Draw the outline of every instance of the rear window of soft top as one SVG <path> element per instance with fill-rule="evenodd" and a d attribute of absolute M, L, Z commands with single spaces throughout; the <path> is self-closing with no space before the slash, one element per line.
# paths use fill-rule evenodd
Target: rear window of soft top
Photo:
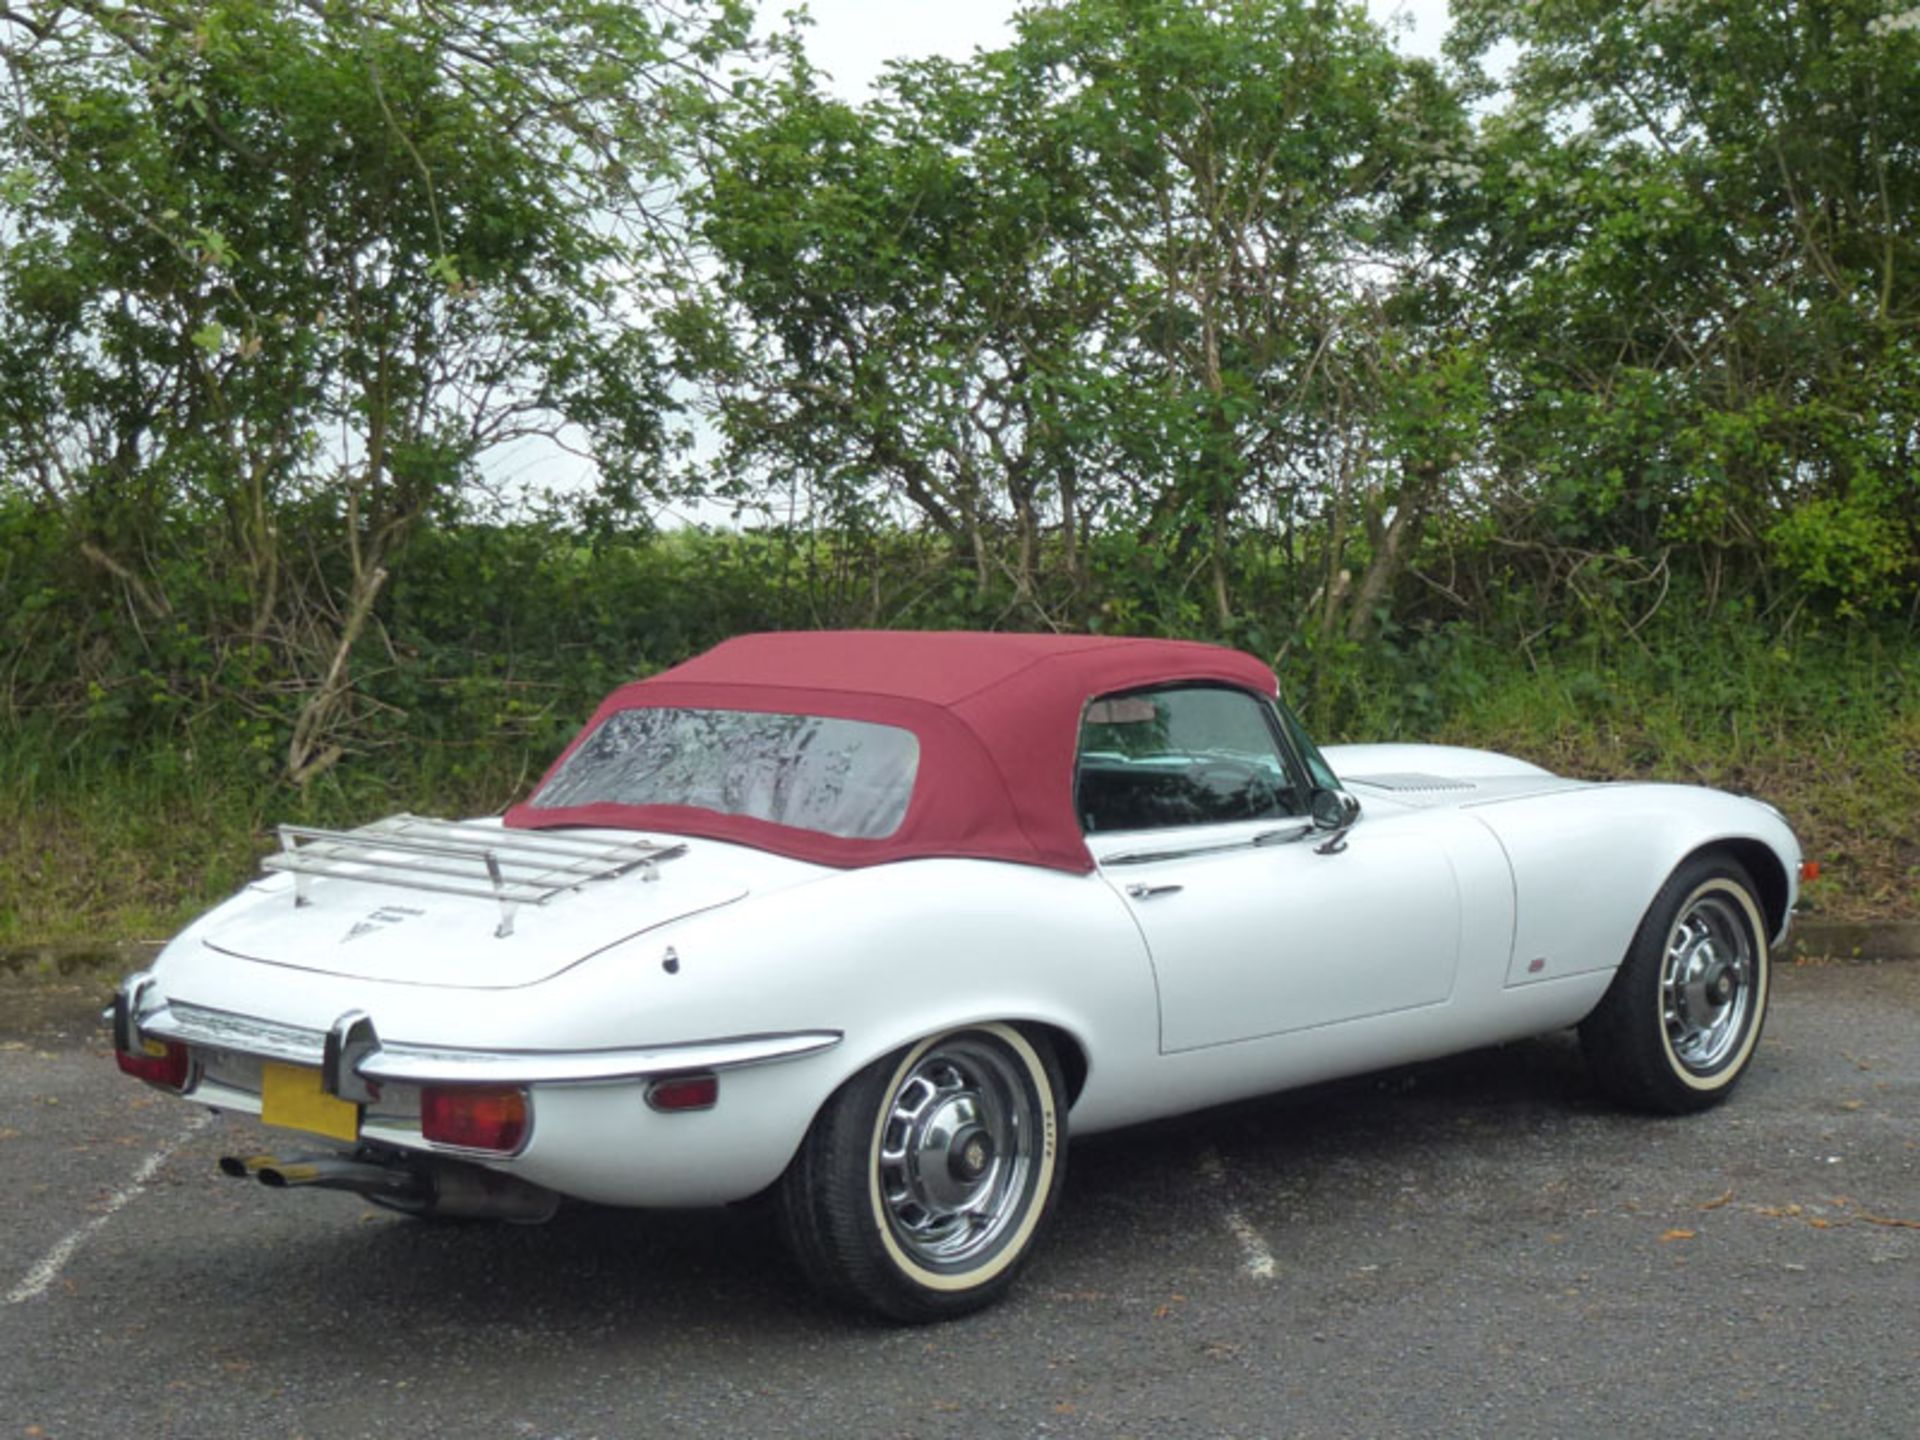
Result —
<path fill-rule="evenodd" d="M 846 839 L 882 839 L 894 833 L 904 819 L 917 773 L 919 746 L 914 733 L 901 727 L 835 717 L 754 711 L 662 707 L 621 710 L 604 718 L 531 799 L 536 809 L 558 809 L 597 804 L 689 807 L 804 829 Z"/>

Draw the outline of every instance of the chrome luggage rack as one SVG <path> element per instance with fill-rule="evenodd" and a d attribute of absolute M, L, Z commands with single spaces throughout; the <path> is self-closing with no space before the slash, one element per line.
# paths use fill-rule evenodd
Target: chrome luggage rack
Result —
<path fill-rule="evenodd" d="M 496 900 L 502 910 L 496 938 L 512 935 L 516 910 L 523 905 L 542 905 L 563 892 L 642 868 L 646 882 L 657 879 L 657 863 L 683 854 L 685 844 L 662 844 L 651 840 L 611 841 L 578 835 L 515 830 L 415 816 L 404 812 L 346 831 L 283 824 L 277 827 L 282 850 L 263 859 L 264 870 L 293 874 L 296 908 L 310 904 L 309 887 L 313 876 Z"/>

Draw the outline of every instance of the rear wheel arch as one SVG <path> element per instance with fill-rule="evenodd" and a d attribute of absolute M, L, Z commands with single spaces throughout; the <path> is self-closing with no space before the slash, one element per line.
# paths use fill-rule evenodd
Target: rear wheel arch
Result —
<path fill-rule="evenodd" d="M 1089 1073 L 1090 1062 L 1078 1037 L 1062 1027 L 1045 1022 L 1016 1020 L 1009 1023 L 1033 1037 L 1046 1041 L 1061 1068 L 1065 1084 L 1065 1105 L 1070 1109 L 1083 1090 Z"/>
<path fill-rule="evenodd" d="M 907 1323 L 950 1318 L 994 1301 L 1010 1286 L 1054 1208 L 1065 1172 L 1066 1112 L 1071 1099 L 1060 1056 L 1078 1048 L 1058 1045 L 1052 1026 L 981 1020 L 928 1035 L 874 1060 L 839 1086 L 822 1106 L 773 1193 L 784 1238 L 798 1266 L 820 1291 L 842 1301 Z"/>
<path fill-rule="evenodd" d="M 973 1020 L 904 1028 L 879 1032 L 889 1037 L 883 1040 L 868 1038 L 862 1050 L 842 1060 L 843 1072 L 815 1109 L 816 1116 L 839 1090 L 870 1065 L 932 1036 L 978 1025 L 1005 1025 L 1038 1042 L 1044 1042 L 1060 1067 L 1064 1081 L 1063 1112 L 1077 1102 L 1092 1069 L 1088 1049 L 1079 1032 L 1054 1021 L 1014 1013 Z"/>

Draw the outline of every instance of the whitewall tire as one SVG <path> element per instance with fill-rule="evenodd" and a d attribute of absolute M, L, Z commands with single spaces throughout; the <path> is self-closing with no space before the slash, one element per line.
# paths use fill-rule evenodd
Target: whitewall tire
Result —
<path fill-rule="evenodd" d="M 1654 901 L 1606 995 L 1580 1028 L 1583 1047 L 1600 1088 L 1633 1107 L 1674 1114 L 1701 1110 L 1722 1100 L 1748 1068 L 1763 1028 L 1770 990 L 1769 932 L 1751 876 L 1731 858 L 1709 855 L 1690 859 L 1673 874 Z"/>
<path fill-rule="evenodd" d="M 929 1037 L 867 1067 L 842 1086 L 821 1110 L 778 1189 L 782 1229 L 799 1266 L 820 1289 L 843 1301 L 901 1321 L 946 1319 L 987 1305 L 1004 1293 L 1033 1249 L 1056 1203 L 1065 1171 L 1065 1091 L 1060 1066 L 1046 1042 L 1008 1024 L 987 1023 Z"/>

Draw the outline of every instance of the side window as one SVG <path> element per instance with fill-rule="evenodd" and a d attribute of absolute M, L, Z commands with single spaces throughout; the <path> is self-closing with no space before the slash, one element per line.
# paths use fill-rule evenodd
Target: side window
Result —
<path fill-rule="evenodd" d="M 1261 701 L 1243 692 L 1215 687 L 1184 687 L 1103 697 L 1089 705 L 1082 719 L 1076 779 L 1076 804 L 1086 833 L 1167 828 L 1305 814 L 1305 801 L 1283 757 Z"/>

